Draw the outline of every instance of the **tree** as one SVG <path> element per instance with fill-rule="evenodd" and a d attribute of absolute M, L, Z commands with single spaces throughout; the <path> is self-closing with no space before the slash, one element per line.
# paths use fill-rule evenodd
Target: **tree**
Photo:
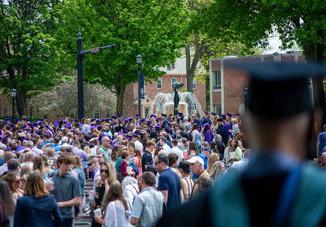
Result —
<path fill-rule="evenodd" d="M 16 101 L 18 114 L 21 116 L 27 114 L 27 105 L 28 99 L 32 96 L 34 92 L 38 92 L 54 85 L 59 74 L 55 73 L 55 60 L 57 56 L 55 48 L 53 48 L 53 42 L 54 40 L 52 35 L 56 24 L 54 6 L 60 2 L 57 0 L 31 0 L 27 1 L 5 0 L 0 0 L 0 86 L 4 88 L 7 95 L 11 89 L 15 88 L 17 92 Z"/>
<path fill-rule="evenodd" d="M 92 82 L 99 82 L 117 94 L 117 104 L 116 108 L 118 115 L 123 112 L 123 102 L 125 89 L 128 84 L 137 80 L 137 72 L 136 55 L 140 53 L 143 57 L 143 71 L 145 78 L 155 78 L 163 74 L 157 69 L 173 61 L 180 55 L 180 49 L 184 44 L 184 25 L 186 16 L 184 2 L 179 0 L 160 1 L 122 0 L 109 1 L 97 0 L 67 0 L 60 10 L 63 17 L 62 27 L 58 32 L 58 37 L 62 37 L 60 41 L 72 68 L 75 66 L 76 53 L 75 34 L 79 28 L 82 32 L 84 37 L 85 49 L 114 43 L 116 47 L 110 51 L 104 52 L 95 56 L 87 56 L 84 62 L 86 80 Z"/>
<path fill-rule="evenodd" d="M 77 117 L 77 108 L 76 110 L 77 102 L 77 82 L 75 78 L 69 78 L 63 81 L 56 86 L 50 90 L 44 92 L 32 98 L 30 102 L 34 108 L 34 109 L 38 110 L 39 114 L 44 115 L 51 119 L 57 119 L 63 116 L 67 116 L 75 118 Z M 105 87 L 99 84 L 91 84 L 85 83 L 85 105 L 86 107 L 85 112 L 87 116 L 94 116 L 94 112 L 99 112 L 100 116 L 104 117 L 115 113 L 115 109 L 111 107 L 114 106 L 116 101 L 116 96 Z"/>
<path fill-rule="evenodd" d="M 188 33 L 188 43 L 185 49 L 186 59 L 187 85 L 187 91 L 192 93 L 193 89 L 193 81 L 195 77 L 195 73 L 197 66 L 200 60 L 208 69 L 207 63 L 209 58 L 216 57 L 222 57 L 228 55 L 243 55 L 256 53 L 255 49 L 247 47 L 247 46 L 235 40 L 225 38 L 223 33 L 212 36 L 208 36 L 206 25 L 207 21 L 203 19 L 203 15 L 207 12 L 207 7 L 214 1 L 210 0 L 188 0 L 187 3 L 189 15 L 189 21 L 187 29 Z"/>
<path fill-rule="evenodd" d="M 304 1 L 276 0 L 269 1 L 219 0 L 215 0 L 206 11 L 206 27 L 212 36 L 221 35 L 221 34 L 252 46 L 260 45 L 265 46 L 268 36 L 273 30 L 274 26 L 278 32 L 284 47 L 291 47 L 295 41 L 302 49 L 307 61 L 320 63 L 324 62 L 326 39 L 326 19 L 325 15 L 326 7 L 324 0 L 311 1 L 303 0 Z M 322 79 L 318 78 L 313 80 L 313 85 L 315 97 L 315 101 L 323 106 L 324 111 L 326 111 L 325 98 L 323 87 Z M 324 114 L 324 123 L 326 122 L 326 118 Z"/>

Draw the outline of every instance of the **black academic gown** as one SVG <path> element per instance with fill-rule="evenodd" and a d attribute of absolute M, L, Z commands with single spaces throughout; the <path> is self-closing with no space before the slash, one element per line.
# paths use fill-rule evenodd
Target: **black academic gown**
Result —
<path fill-rule="evenodd" d="M 288 171 L 278 171 L 274 174 L 266 176 L 248 177 L 245 173 L 241 174 L 241 187 L 249 213 L 249 218 L 250 226 L 257 227 L 271 227 L 274 219 L 278 202 L 284 182 L 289 173 Z M 204 193 L 198 197 L 189 202 L 184 204 L 176 209 L 169 212 L 160 219 L 157 224 L 158 227 L 174 227 L 185 226 L 189 227 L 202 226 L 213 226 L 213 221 L 212 194 L 214 190 Z M 326 226 L 326 212 L 318 226 Z M 218 181 L 216 186 L 218 187 Z M 285 223 L 287 223 L 286 219 Z"/>

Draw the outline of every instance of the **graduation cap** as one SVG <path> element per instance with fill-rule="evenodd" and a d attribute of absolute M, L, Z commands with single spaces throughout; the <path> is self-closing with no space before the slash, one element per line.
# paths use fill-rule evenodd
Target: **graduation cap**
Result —
<path fill-rule="evenodd" d="M 131 135 L 134 137 L 139 137 L 140 135 L 140 131 L 136 131 Z"/>
<path fill-rule="evenodd" d="M 150 118 L 156 118 L 156 115 L 152 114 L 151 116 L 150 114 Z"/>
<path fill-rule="evenodd" d="M 128 141 L 131 141 L 132 140 L 132 136 L 128 135 L 125 136 Z"/>
<path fill-rule="evenodd" d="M 281 63 L 262 63 L 260 64 L 243 64 L 233 65 L 232 67 L 236 69 L 240 69 L 248 73 L 250 80 L 245 96 L 246 109 L 254 115 L 258 117 L 270 119 L 284 119 L 306 111 L 311 111 L 314 107 L 311 84 L 309 78 L 319 76 L 326 74 L 326 66 L 324 65 L 313 64 Z"/>
<path fill-rule="evenodd" d="M 54 121 L 53 123 L 54 127 L 59 127 L 59 122 L 58 121 Z"/>
<path fill-rule="evenodd" d="M 72 125 L 71 124 L 70 122 L 66 122 L 65 127 L 69 129 L 70 129 Z"/>

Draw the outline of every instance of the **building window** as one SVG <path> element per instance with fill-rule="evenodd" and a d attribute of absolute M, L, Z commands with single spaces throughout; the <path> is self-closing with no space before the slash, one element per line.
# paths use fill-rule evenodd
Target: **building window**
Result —
<path fill-rule="evenodd" d="M 161 89 L 162 87 L 162 78 L 158 78 L 156 82 L 156 87 L 157 89 Z"/>
<path fill-rule="evenodd" d="M 175 69 L 175 63 L 172 63 L 168 65 L 167 68 L 168 71 L 171 71 Z"/>
<path fill-rule="evenodd" d="M 193 80 L 193 89 L 197 89 L 198 80 L 197 82 L 197 80 Z"/>
<path fill-rule="evenodd" d="M 220 71 L 216 71 L 214 72 L 213 73 L 213 90 L 217 90 L 221 89 L 221 73 Z"/>
<path fill-rule="evenodd" d="M 213 112 L 220 116 L 222 113 L 222 109 L 221 104 L 213 104 Z"/>

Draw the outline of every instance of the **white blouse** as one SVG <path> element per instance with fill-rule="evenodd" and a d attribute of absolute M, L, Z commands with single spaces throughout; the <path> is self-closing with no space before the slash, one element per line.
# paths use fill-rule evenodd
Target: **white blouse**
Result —
<path fill-rule="evenodd" d="M 105 214 L 104 223 L 103 227 L 130 227 L 131 225 L 129 222 L 127 215 L 127 213 L 124 207 L 122 202 L 119 200 L 114 200 L 116 201 L 111 201 L 107 206 Z"/>

